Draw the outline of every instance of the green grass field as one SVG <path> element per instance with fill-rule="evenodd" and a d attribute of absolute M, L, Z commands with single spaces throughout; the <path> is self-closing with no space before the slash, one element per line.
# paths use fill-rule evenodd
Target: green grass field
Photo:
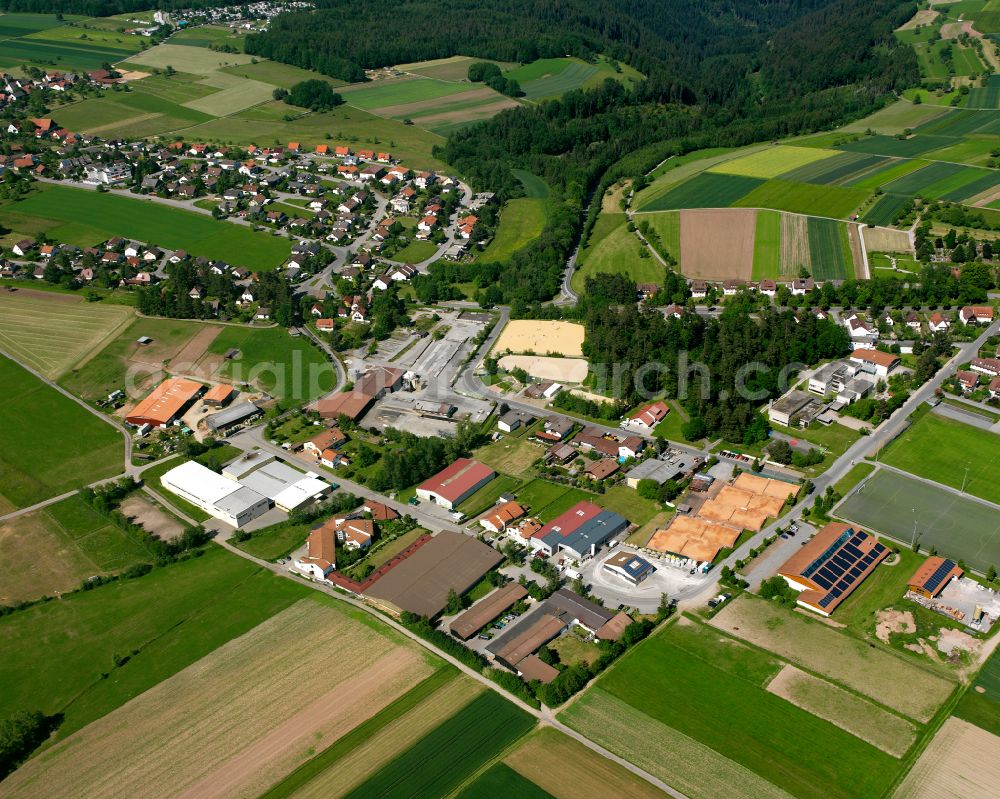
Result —
<path fill-rule="evenodd" d="M 704 172 L 672 188 L 664 194 L 641 206 L 643 211 L 658 211 L 691 208 L 725 208 L 734 204 L 766 183 L 762 179 L 744 176 Z"/>
<path fill-rule="evenodd" d="M 514 797 L 518 799 L 553 799 L 552 795 L 518 773 L 508 766 L 502 763 L 497 763 L 481 774 L 458 794 L 456 799 L 494 799 L 501 796 Z"/>
<path fill-rule="evenodd" d="M 392 256 L 392 260 L 404 263 L 413 264 L 421 262 L 434 256 L 438 250 L 438 246 L 432 242 L 414 240 L 405 247 L 398 251 Z"/>
<path fill-rule="evenodd" d="M 878 226 L 886 226 L 890 224 L 899 212 L 910 200 L 909 196 L 896 194 L 886 194 L 881 197 L 862 215 L 861 220 L 866 223 Z"/>
<path fill-rule="evenodd" d="M 734 207 L 766 208 L 810 215 L 843 219 L 848 218 L 867 197 L 869 192 L 863 190 L 831 186 L 822 186 L 778 180 L 770 180 L 732 203 Z"/>
<path fill-rule="evenodd" d="M 505 72 L 505 76 L 518 81 L 527 99 L 533 101 L 561 96 L 567 92 L 582 88 L 594 88 L 610 77 L 628 85 L 642 79 L 642 75 L 629 66 L 622 64 L 618 72 L 604 57 L 600 57 L 595 64 L 588 63 L 576 58 L 565 57 L 540 59 Z"/>
<path fill-rule="evenodd" d="M 656 213 L 646 214 L 641 217 L 641 221 L 647 222 L 659 237 L 662 246 L 666 249 L 667 253 L 679 261 L 681 249 L 680 244 L 680 213 L 675 211 L 669 211 Z"/>
<path fill-rule="evenodd" d="M 0 406 L 3 422 L 0 426 L 0 505 L 4 498 L 14 507 L 25 507 L 103 478 L 114 476 L 122 471 L 122 438 L 116 430 L 74 402 L 43 383 L 9 359 L 0 355 L 0 383 L 6 390 Z M 50 441 L 54 430 L 59 432 L 57 446 Z"/>
<path fill-rule="evenodd" d="M 986 109 L 1000 109 L 1000 80 L 995 75 L 988 78 L 985 86 L 974 88 L 970 90 L 967 104 L 969 108 Z"/>
<path fill-rule="evenodd" d="M 552 520 L 579 502 L 585 500 L 592 500 L 595 496 L 579 489 L 571 488 L 546 481 L 540 478 L 536 478 L 523 486 L 517 491 L 517 501 L 531 510 L 532 514 L 544 523 Z"/>
<path fill-rule="evenodd" d="M 933 413 L 927 413 L 916 421 L 882 453 L 881 461 L 911 473 L 957 489 L 963 489 L 968 493 L 996 503 L 1000 503 L 1000 460 L 996 456 L 997 439 L 979 429 Z M 968 466 L 967 480 L 965 473 Z"/>
<path fill-rule="evenodd" d="M 475 698 L 457 713 L 430 732 L 409 749 L 386 764 L 376 773 L 347 794 L 347 799 L 366 799 L 377 796 L 389 799 L 418 796 L 446 796 L 499 753 L 531 729 L 535 719 L 494 692 L 488 691 Z"/>
<path fill-rule="evenodd" d="M 953 140 L 942 136 L 920 135 L 905 139 L 898 139 L 894 137 L 882 135 L 864 136 L 858 140 L 840 145 L 837 148 L 847 151 L 867 153 L 891 157 L 898 157 L 911 158 L 953 143 Z"/>
<path fill-rule="evenodd" d="M 379 108 L 413 103 L 436 99 L 463 92 L 468 92 L 471 88 L 469 84 L 461 84 L 423 78 L 412 79 L 373 85 L 361 84 L 362 88 L 343 90 L 342 95 L 349 105 L 368 111 Z"/>
<path fill-rule="evenodd" d="M 960 700 L 953 714 L 996 735 L 1000 735 L 1000 657 L 994 652 Z"/>
<path fill-rule="evenodd" d="M 507 202 L 501 212 L 500 221 L 494 238 L 477 260 L 505 262 L 518 250 L 524 247 L 540 234 L 546 218 L 546 200 L 526 197 L 511 200 Z"/>
<path fill-rule="evenodd" d="M 240 349 L 241 358 L 226 362 L 222 370 L 223 376 L 236 382 L 247 381 L 259 386 L 273 396 L 286 400 L 310 400 L 327 393 L 334 386 L 336 371 L 320 351 L 304 337 L 291 337 L 284 328 L 255 329 L 240 327 L 226 327 L 208 348 L 211 353 L 222 354 L 231 348 Z"/>
<path fill-rule="evenodd" d="M 106 585 L 0 618 L 0 644 L 7 656 L 0 661 L 0 718 L 22 709 L 66 714 L 58 733 L 60 739 L 116 708 L 310 593 L 309 589 L 277 576 L 213 546 L 202 556 L 155 570 L 142 578 Z M 114 657 L 127 658 L 127 662 L 116 668 Z"/>
<path fill-rule="evenodd" d="M 713 167 L 708 171 L 765 179 L 774 178 L 810 164 L 838 155 L 837 151 L 786 145 L 764 149 L 743 157 L 728 161 Z"/>
<path fill-rule="evenodd" d="M 835 515 L 887 535 L 906 544 L 910 543 L 915 535 L 922 549 L 937 548 L 941 555 L 963 561 L 971 568 L 984 572 L 993 564 L 1000 564 L 1000 524 L 996 510 L 975 500 L 895 472 L 881 470 L 866 481 L 837 508 Z"/>
<path fill-rule="evenodd" d="M 847 235 L 846 224 L 834 220 L 811 217 L 808 221 L 809 250 L 813 277 L 818 280 L 845 279 L 854 276 L 854 266 Z"/>
<path fill-rule="evenodd" d="M 664 266 L 650 254 L 635 234 L 628 231 L 625 214 L 603 214 L 598 220 L 587 246 L 581 252 L 579 261 L 581 265 L 572 276 L 572 290 L 579 292 L 584 290 L 586 278 L 599 273 L 621 273 L 638 283 L 663 283 Z"/>
<path fill-rule="evenodd" d="M 781 229 L 781 214 L 775 211 L 766 210 L 758 212 L 755 233 L 752 279 L 756 280 L 767 279 L 778 279 L 780 275 Z"/>
<path fill-rule="evenodd" d="M 512 172 L 518 179 L 521 183 L 525 191 L 526 197 L 534 199 L 547 199 L 549 195 L 549 190 L 548 186 L 543 179 L 526 170 L 518 169 L 513 169 Z"/>
<path fill-rule="evenodd" d="M 87 227 L 95 231 L 93 244 L 116 235 L 124 236 L 171 249 L 184 249 L 194 255 L 216 258 L 252 269 L 272 269 L 280 266 L 288 257 L 291 248 L 288 239 L 254 232 L 244 227 L 216 220 L 209 216 L 122 196 L 59 186 L 48 186 L 5 208 L 20 214 L 68 223 L 85 219 Z M 53 231 L 53 237 L 58 237 L 58 228 Z"/>
<path fill-rule="evenodd" d="M 110 30 L 95 30 L 68 26 L 64 22 L 81 21 L 83 17 L 67 16 L 61 21 L 53 14 L 8 13 L 0 16 L 0 67 L 11 68 L 27 64 L 66 70 L 98 70 L 105 61 L 116 62 L 128 57 L 140 49 L 140 39 Z"/>
<path fill-rule="evenodd" d="M 672 625 L 633 649 L 600 679 L 591 691 L 605 692 L 743 766 L 796 797 L 879 797 L 891 782 L 898 762 L 857 738 L 766 691 L 764 687 L 777 672 L 781 663 L 763 651 L 720 639 L 718 632 L 697 624 Z M 572 724 L 573 707 L 567 717 Z M 838 752 L 835 759 L 825 753 Z"/>
<path fill-rule="evenodd" d="M 257 60 L 259 62 L 232 66 L 222 68 L 222 72 L 286 88 L 304 80 L 315 79 L 323 80 L 335 87 L 343 87 L 345 82 L 315 72 L 279 62 L 267 60 Z"/>

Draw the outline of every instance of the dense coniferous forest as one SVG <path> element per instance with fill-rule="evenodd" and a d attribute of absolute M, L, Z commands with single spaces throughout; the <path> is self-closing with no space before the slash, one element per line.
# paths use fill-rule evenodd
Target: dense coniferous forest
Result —
<path fill-rule="evenodd" d="M 154 2 L 147 0 L 0 0 L 0 10 L 7 12 L 57 13 L 92 16 L 107 16 L 148 10 L 154 8 L 168 11 L 179 9 L 197 9 L 238 4 L 230 0 L 158 0 Z"/>

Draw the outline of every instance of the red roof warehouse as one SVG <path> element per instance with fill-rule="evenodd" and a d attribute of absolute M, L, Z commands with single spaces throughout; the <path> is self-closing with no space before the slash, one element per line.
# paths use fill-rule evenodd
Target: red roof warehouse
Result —
<path fill-rule="evenodd" d="M 416 490 L 417 496 L 452 510 L 497 475 L 494 471 L 480 462 L 465 458 L 460 458 L 433 477 L 424 482 Z"/>

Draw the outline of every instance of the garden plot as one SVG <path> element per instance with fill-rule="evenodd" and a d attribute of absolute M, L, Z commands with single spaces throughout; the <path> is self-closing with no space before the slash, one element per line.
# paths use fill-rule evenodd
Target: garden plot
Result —
<path fill-rule="evenodd" d="M 713 280 L 732 279 L 748 280 L 752 277 L 754 256 L 754 240 L 756 225 L 756 211 L 718 210 L 685 210 L 680 212 L 680 261 L 682 273 L 687 276 Z"/>
<path fill-rule="evenodd" d="M 44 756 L 30 761 L 0 786 L 0 797 L 146 796 L 153 785 L 158 795 L 194 797 L 256 796 L 308 759 L 317 740 L 334 740 L 392 701 L 434 670 L 419 647 L 396 644 L 358 616 L 310 598 L 299 602 L 48 750 Z M 353 656 L 335 669 L 329 667 L 330 651 L 350 652 Z"/>

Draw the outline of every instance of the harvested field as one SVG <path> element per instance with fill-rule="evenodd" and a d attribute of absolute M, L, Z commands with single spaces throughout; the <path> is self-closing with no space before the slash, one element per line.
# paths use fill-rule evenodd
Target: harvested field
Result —
<path fill-rule="evenodd" d="M 330 799 L 341 796 L 376 773 L 383 765 L 401 753 L 406 751 L 432 730 L 456 713 L 484 690 L 480 684 L 463 676 L 453 679 L 425 699 L 336 760 L 333 764 L 290 795 L 298 799 Z"/>
<path fill-rule="evenodd" d="M 733 279 L 749 280 L 753 274 L 754 240 L 756 225 L 756 210 L 682 210 L 680 216 L 681 270 L 685 276 L 704 278 L 712 280 Z"/>
<path fill-rule="evenodd" d="M 586 377 L 589 369 L 587 361 L 583 359 L 536 356 L 521 356 L 509 355 L 499 359 L 499 365 L 504 369 L 511 370 L 517 368 L 523 369 L 530 375 L 539 379 L 565 383 L 582 383 Z"/>
<path fill-rule="evenodd" d="M 596 757 L 592 751 L 575 740 L 551 728 L 545 726 L 504 759 L 508 766 L 558 799 L 605 799 L 609 796 L 619 796 L 631 799 L 662 799 L 663 793 L 616 763 L 601 757 Z"/>
<path fill-rule="evenodd" d="M 209 49 L 175 44 L 164 43 L 131 56 L 123 68 L 134 68 L 134 65 L 164 69 L 169 65 L 181 68 L 183 72 L 205 75 L 209 75 L 216 72 L 222 67 L 249 64 L 254 60 L 250 55 L 218 52 Z"/>
<path fill-rule="evenodd" d="M 946 721 L 895 793 L 895 799 L 965 799 L 994 796 L 1000 781 L 1000 738 L 960 719 L 952 717 Z"/>
<path fill-rule="evenodd" d="M 0 796 L 35 797 L 92 797 L 143 796 L 151 794 L 184 797 L 256 796 L 307 759 L 316 740 L 335 740 L 434 670 L 419 648 L 396 645 L 359 618 L 323 601 L 304 599 L 48 750 L 43 757 L 32 760 L 0 786 Z M 351 665 L 329 669 L 329 651 L 352 652 Z"/>
<path fill-rule="evenodd" d="M 864 245 L 862 241 L 861 226 L 857 223 L 847 223 L 847 234 L 849 243 L 850 255 L 850 261 L 854 266 L 853 272 L 848 272 L 847 277 L 851 278 L 856 276 L 861 279 L 868 279 L 870 276 L 866 270 Z"/>
<path fill-rule="evenodd" d="M 222 326 L 209 325 L 198 331 L 171 360 L 171 369 L 176 373 L 192 373 L 203 356 L 207 353 L 210 346 L 222 331 Z"/>
<path fill-rule="evenodd" d="M 120 510 L 125 516 L 151 533 L 163 540 L 172 540 L 181 536 L 184 531 L 184 525 L 177 519 L 170 515 L 141 495 L 134 494 L 121 503 Z"/>
<path fill-rule="evenodd" d="M 933 9 L 919 9 L 911 18 L 897 29 L 901 31 L 912 30 L 920 26 L 927 25 L 933 22 L 938 17 L 938 12 Z"/>
<path fill-rule="evenodd" d="M 864 234 L 865 246 L 868 252 L 889 252 L 912 253 L 912 248 L 909 236 L 905 231 L 882 227 L 864 227 Z"/>
<path fill-rule="evenodd" d="M 0 347 L 50 379 L 54 379 L 85 358 L 132 318 L 133 312 L 128 307 L 83 302 L 82 298 L 32 290 L 19 290 L 14 293 L 0 292 Z"/>
<path fill-rule="evenodd" d="M 598 687 L 593 687 L 559 715 L 560 719 L 610 751 L 628 760 L 693 799 L 791 799 L 791 795 L 746 768 L 676 730 L 650 717 Z"/>
<path fill-rule="evenodd" d="M 767 687 L 768 691 L 829 722 L 896 757 L 902 757 L 916 739 L 917 731 L 914 725 L 902 718 L 880 708 L 828 682 L 801 671 L 793 666 L 786 665 Z"/>
<path fill-rule="evenodd" d="M 553 353 L 567 357 L 581 357 L 585 331 L 583 324 L 559 321 L 513 320 L 507 324 L 495 345 L 493 351 L 499 353 L 509 350 L 513 353 L 534 353 L 542 355 L 549 353 Z"/>
<path fill-rule="evenodd" d="M 798 276 L 801 267 L 811 271 L 812 263 L 810 257 L 808 229 L 808 217 L 790 214 L 782 214 L 781 223 L 782 228 L 781 239 L 780 274 L 787 276 Z"/>
<path fill-rule="evenodd" d="M 814 672 L 821 674 L 904 714 L 919 721 L 928 721 L 953 690 L 955 684 L 901 658 L 837 631 L 818 621 L 793 613 L 765 601 L 743 596 L 723 609 L 710 623 L 720 629 L 775 653 Z"/>

